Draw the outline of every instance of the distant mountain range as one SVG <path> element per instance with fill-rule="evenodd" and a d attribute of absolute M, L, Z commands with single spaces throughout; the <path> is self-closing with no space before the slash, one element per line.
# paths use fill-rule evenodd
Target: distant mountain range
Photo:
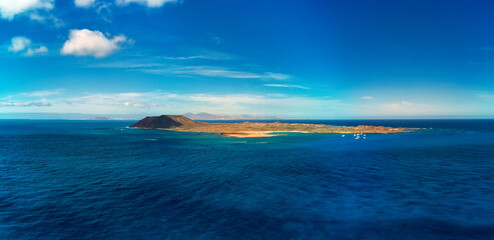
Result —
<path fill-rule="evenodd" d="M 216 115 L 204 112 L 198 113 L 196 114 L 188 112 L 182 115 L 185 116 L 191 119 L 196 120 L 250 120 L 275 119 L 279 119 L 281 118 L 276 116 L 256 115 Z"/>
<path fill-rule="evenodd" d="M 113 118 L 103 117 L 96 117 L 92 119 L 89 120 L 115 120 Z"/>

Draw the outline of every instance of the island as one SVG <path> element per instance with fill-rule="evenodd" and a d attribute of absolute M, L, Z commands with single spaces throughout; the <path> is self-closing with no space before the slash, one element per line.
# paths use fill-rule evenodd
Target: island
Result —
<path fill-rule="evenodd" d="M 366 125 L 352 126 L 337 126 L 322 124 L 294 123 L 268 122 L 250 122 L 228 123 L 216 123 L 195 121 L 182 115 L 163 115 L 154 117 L 147 117 L 130 126 L 130 128 L 150 129 L 171 130 L 175 131 L 194 132 L 217 133 L 225 136 L 241 138 L 256 137 L 269 137 L 283 135 L 278 133 L 290 132 L 307 133 L 329 133 L 352 134 L 377 133 L 394 133 L 409 132 L 412 130 L 405 128 L 396 128 L 380 126 L 370 126 Z"/>

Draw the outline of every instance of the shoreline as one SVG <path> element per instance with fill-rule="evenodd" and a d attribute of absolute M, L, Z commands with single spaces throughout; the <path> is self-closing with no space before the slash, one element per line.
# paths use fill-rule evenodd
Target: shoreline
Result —
<path fill-rule="evenodd" d="M 298 131 L 227 131 L 223 132 L 205 131 L 199 131 L 180 129 L 153 128 L 129 127 L 126 128 L 140 129 L 155 130 L 160 130 L 180 132 L 185 132 L 208 133 L 213 133 L 218 134 L 225 137 L 240 138 L 256 138 L 271 137 L 284 136 L 288 135 L 282 133 L 311 133 L 334 134 L 353 134 L 358 132 L 349 131 L 333 132 L 320 132 Z M 390 134 L 387 132 L 363 132 L 368 134 L 372 133 L 377 134 Z M 409 131 L 392 132 L 395 133 L 411 132 L 410 128 Z M 269 134 L 273 132 L 275 134 Z"/>
<path fill-rule="evenodd" d="M 236 138 L 252 138 L 269 137 L 284 136 L 287 134 L 268 134 L 271 133 L 275 133 L 277 132 L 269 131 L 249 131 L 227 132 L 223 132 L 201 131 L 192 131 L 180 129 L 175 129 L 153 128 L 148 128 L 132 127 L 128 127 L 126 128 L 137 129 L 156 130 L 167 131 L 182 132 L 186 132 L 207 133 L 218 134 L 222 136 Z M 285 132 L 289 132 L 306 133 L 308 132 L 288 131 L 282 131 Z"/>
<path fill-rule="evenodd" d="M 220 135 L 229 137 L 238 138 L 251 138 L 270 137 L 283 136 L 287 134 L 267 134 L 270 133 L 274 133 L 276 132 L 264 131 L 243 131 L 241 132 L 231 132 L 219 133 Z"/>

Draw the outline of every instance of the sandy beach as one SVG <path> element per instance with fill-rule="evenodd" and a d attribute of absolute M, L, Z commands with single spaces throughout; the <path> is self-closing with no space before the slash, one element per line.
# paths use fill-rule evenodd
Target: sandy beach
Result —
<path fill-rule="evenodd" d="M 284 134 L 269 134 L 274 132 L 262 131 L 240 131 L 238 132 L 231 132 L 219 133 L 223 136 L 233 137 L 238 138 L 251 138 L 268 137 L 272 137 L 286 135 Z"/>

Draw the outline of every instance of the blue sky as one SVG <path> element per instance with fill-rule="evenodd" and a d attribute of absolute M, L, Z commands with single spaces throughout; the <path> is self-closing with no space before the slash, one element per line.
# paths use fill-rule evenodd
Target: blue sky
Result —
<path fill-rule="evenodd" d="M 494 113 L 494 3 L 487 1 L 308 1 L 154 0 L 2 0 L 0 6 L 0 117 L 6 118 L 21 113 L 28 117 L 45 112 L 48 116 L 60 116 L 58 113 L 136 116 L 206 112 L 225 115 L 244 114 L 290 118 L 493 118 Z"/>

